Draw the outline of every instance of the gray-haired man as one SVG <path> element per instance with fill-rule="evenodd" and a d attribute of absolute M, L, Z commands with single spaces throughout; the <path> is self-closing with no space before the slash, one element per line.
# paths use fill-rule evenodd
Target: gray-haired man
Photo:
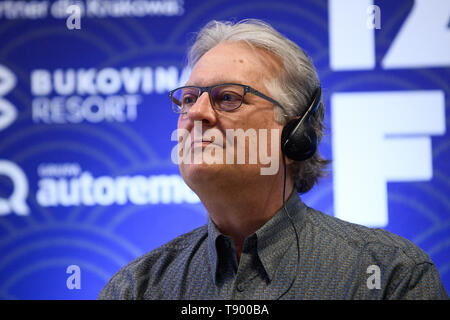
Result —
<path fill-rule="evenodd" d="M 320 84 L 313 65 L 303 51 L 264 22 L 247 20 L 236 24 L 213 21 L 201 30 L 188 56 L 193 71 L 185 87 L 174 89 L 170 95 L 172 107 L 179 114 L 178 127 L 180 131 L 180 172 L 187 185 L 198 195 L 208 212 L 208 223 L 167 243 L 130 263 L 117 272 L 100 293 L 99 299 L 448 299 L 434 263 L 422 250 L 407 240 L 379 229 L 371 229 L 339 220 L 307 207 L 297 195 L 309 191 L 320 177 L 327 162 L 317 153 L 317 144 L 322 135 L 324 107 L 320 100 Z M 261 174 L 268 163 L 261 156 L 262 149 L 278 164 L 279 169 L 269 174 Z M 244 141 L 250 141 L 243 150 L 235 140 L 241 136 L 236 133 L 244 133 Z M 257 139 L 252 142 L 249 132 L 255 133 Z M 243 151 L 243 161 L 236 162 Z"/>

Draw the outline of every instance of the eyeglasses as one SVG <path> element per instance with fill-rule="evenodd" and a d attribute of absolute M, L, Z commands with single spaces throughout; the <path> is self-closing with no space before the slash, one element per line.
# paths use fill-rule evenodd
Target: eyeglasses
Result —
<path fill-rule="evenodd" d="M 211 105 L 214 109 L 224 111 L 231 111 L 237 109 L 243 104 L 244 96 L 248 93 L 252 93 L 281 107 L 281 106 L 277 101 L 249 86 L 235 83 L 223 83 L 207 87 L 193 86 L 184 86 L 173 90 L 169 92 L 169 97 L 171 101 L 172 110 L 176 113 L 183 114 L 187 113 L 191 107 L 195 104 L 198 99 L 204 92 L 208 92 Z"/>

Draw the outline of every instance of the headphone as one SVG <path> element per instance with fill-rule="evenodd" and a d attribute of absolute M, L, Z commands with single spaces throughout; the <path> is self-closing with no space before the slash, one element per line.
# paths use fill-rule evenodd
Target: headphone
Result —
<path fill-rule="evenodd" d="M 292 160 L 301 161 L 308 159 L 313 156 L 317 149 L 318 145 L 318 138 L 316 133 L 310 122 L 311 117 L 317 110 L 321 101 L 321 87 L 319 86 L 314 93 L 312 102 L 306 111 L 303 117 L 292 120 L 285 125 L 282 131 L 281 144 L 281 148 L 284 154 L 285 155 Z M 283 193 L 282 199 L 283 203 L 283 208 L 293 228 L 296 237 L 297 247 L 297 271 L 289 286 L 277 299 L 278 300 L 284 297 L 290 290 L 294 284 L 298 276 L 300 263 L 300 252 L 299 235 L 292 217 L 287 209 L 285 200 L 286 184 L 286 165 L 285 158 L 282 156 L 284 172 Z"/>
<path fill-rule="evenodd" d="M 321 101 L 321 88 L 320 86 L 314 91 L 313 99 L 309 107 L 306 111 L 303 117 L 292 120 L 285 125 L 282 131 L 281 140 L 281 149 L 286 156 L 292 160 L 301 161 L 308 159 L 313 156 L 317 149 L 318 145 L 318 138 L 316 133 L 310 122 L 312 116 L 317 110 Z"/>

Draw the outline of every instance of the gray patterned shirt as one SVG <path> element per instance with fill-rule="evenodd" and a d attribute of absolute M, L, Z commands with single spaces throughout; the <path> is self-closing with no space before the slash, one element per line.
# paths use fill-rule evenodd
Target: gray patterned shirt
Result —
<path fill-rule="evenodd" d="M 287 212 L 282 208 L 264 225 L 245 240 L 239 264 L 237 261 L 234 244 L 231 238 L 221 233 L 210 218 L 207 224 L 175 239 L 131 262 L 116 273 L 99 294 L 98 299 L 448 299 L 436 268 L 427 254 L 411 242 L 381 229 L 372 229 L 342 221 L 306 206 L 294 191 L 286 203 Z"/>

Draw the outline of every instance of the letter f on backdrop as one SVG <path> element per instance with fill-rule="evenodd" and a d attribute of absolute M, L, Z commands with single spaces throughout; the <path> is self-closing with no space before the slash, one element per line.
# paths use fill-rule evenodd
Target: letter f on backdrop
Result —
<path fill-rule="evenodd" d="M 433 177 L 431 135 L 441 135 L 445 133 L 445 109 L 444 92 L 437 90 L 426 91 L 338 93 L 332 95 L 332 127 L 334 204 L 336 217 L 351 222 L 373 227 L 385 227 L 388 223 L 387 182 L 428 181 Z"/>

